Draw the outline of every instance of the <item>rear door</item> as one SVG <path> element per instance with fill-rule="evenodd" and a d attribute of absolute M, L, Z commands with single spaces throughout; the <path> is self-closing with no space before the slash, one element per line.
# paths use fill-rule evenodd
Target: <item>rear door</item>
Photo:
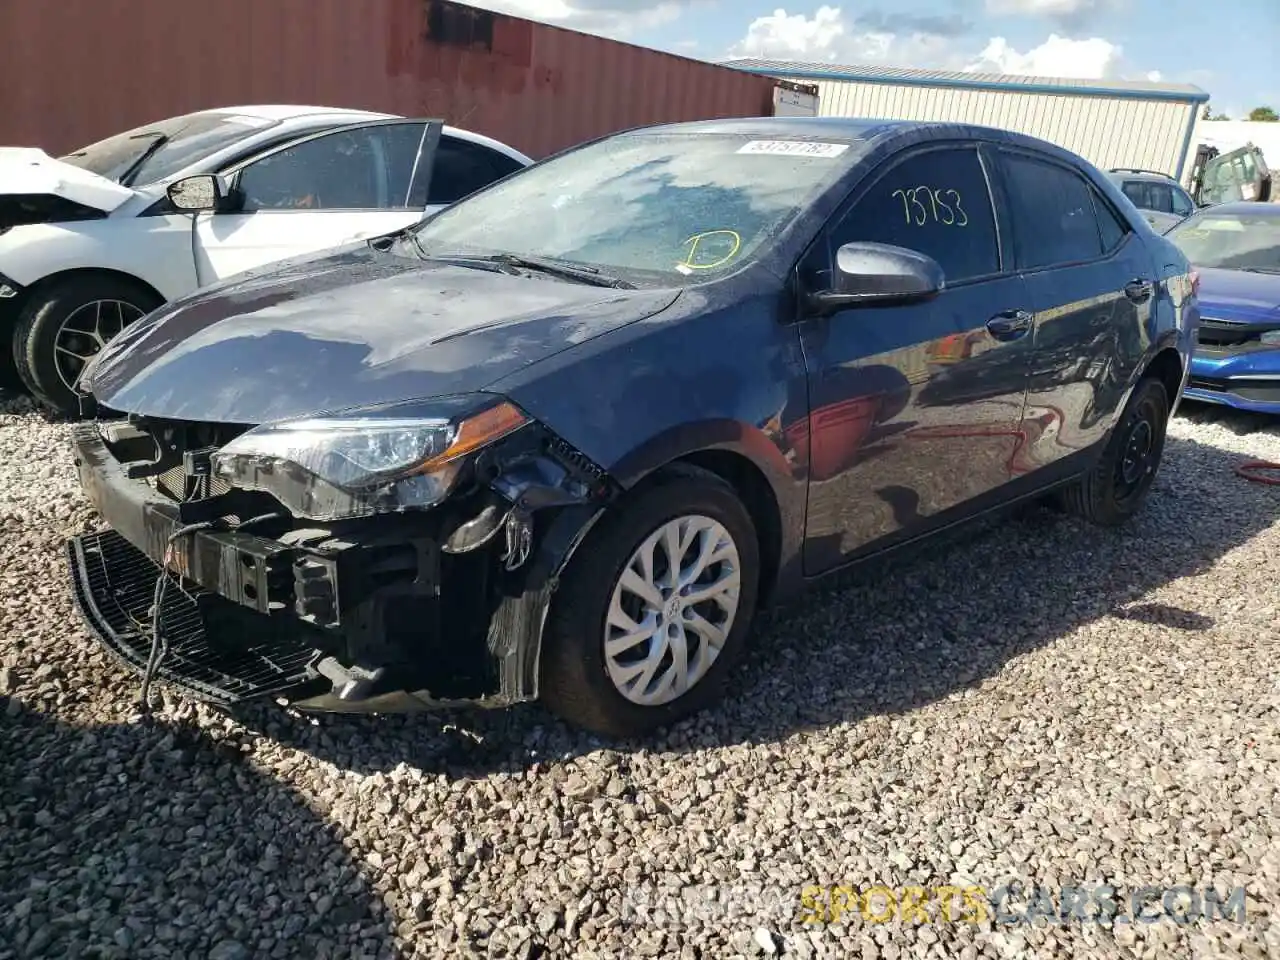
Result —
<path fill-rule="evenodd" d="M 194 249 L 198 282 L 202 285 L 286 258 L 311 253 L 409 226 L 421 218 L 427 206 L 431 161 L 441 127 L 437 121 L 395 119 L 350 126 L 303 139 L 249 160 L 230 173 L 234 189 L 244 200 L 240 210 L 201 214 L 195 224 Z"/>
<path fill-rule="evenodd" d="M 1118 414 L 1127 384 L 1145 352 L 1157 278 L 1151 255 L 1125 218 L 1076 168 L 1041 154 L 1001 147 L 999 168 L 1008 200 L 1016 264 L 1027 284 L 1035 315 L 1032 361 L 1027 400 L 1027 419 L 1041 419 L 1046 425 L 1026 448 L 1027 467 L 1065 466 L 1064 458 L 1089 447 L 1103 437 Z"/>
<path fill-rule="evenodd" d="M 803 285 L 819 290 L 829 279 L 835 250 L 855 240 L 888 243 L 931 255 L 945 271 L 946 289 L 931 302 L 869 309 L 850 309 L 801 323 L 801 338 L 808 370 L 810 412 L 807 435 L 797 446 L 806 451 L 810 477 L 804 569 L 812 576 L 840 564 L 866 548 L 922 533 L 1007 483 L 1019 444 L 1031 344 L 1030 307 L 1022 279 L 1002 268 L 1005 257 L 982 152 L 973 141 L 917 148 L 887 162 L 870 183 L 859 188 L 800 264 Z"/>

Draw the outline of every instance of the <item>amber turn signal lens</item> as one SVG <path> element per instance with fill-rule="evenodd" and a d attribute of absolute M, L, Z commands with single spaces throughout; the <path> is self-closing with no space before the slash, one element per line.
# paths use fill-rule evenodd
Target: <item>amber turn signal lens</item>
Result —
<path fill-rule="evenodd" d="M 511 403 L 504 401 L 459 422 L 454 440 L 444 451 L 421 464 L 417 472 L 427 472 L 443 464 L 473 452 L 499 439 L 526 424 L 529 418 Z"/>

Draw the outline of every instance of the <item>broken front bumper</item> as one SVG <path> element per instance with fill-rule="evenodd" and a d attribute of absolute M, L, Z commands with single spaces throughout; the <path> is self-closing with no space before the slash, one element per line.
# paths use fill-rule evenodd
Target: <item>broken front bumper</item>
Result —
<path fill-rule="evenodd" d="M 499 542 L 460 554 L 443 553 L 442 517 L 429 514 L 371 518 L 324 530 L 263 530 L 203 529 L 172 538 L 178 528 L 218 516 L 227 503 L 211 500 L 180 503 L 129 475 L 91 424 L 79 424 L 73 431 L 74 458 L 83 488 L 111 530 L 72 538 L 67 545 L 74 597 L 86 622 L 105 646 L 135 670 L 143 671 L 152 650 L 154 589 L 166 566 L 171 577 L 158 617 L 167 652 L 156 675 L 199 698 L 225 705 L 261 698 L 283 699 L 301 709 L 343 712 L 399 712 L 460 704 L 502 706 L 536 697 L 540 634 L 556 576 L 585 531 L 596 508 L 573 504 L 540 515 L 527 562 L 509 571 L 495 554 Z"/>

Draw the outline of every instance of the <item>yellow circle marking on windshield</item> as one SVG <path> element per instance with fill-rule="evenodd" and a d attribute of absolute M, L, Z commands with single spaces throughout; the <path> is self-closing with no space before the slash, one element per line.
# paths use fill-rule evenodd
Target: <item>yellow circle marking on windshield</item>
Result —
<path fill-rule="evenodd" d="M 677 264 L 677 269 L 696 270 L 714 269 L 727 263 L 736 256 L 742 244 L 741 236 L 735 231 L 726 229 L 720 229 L 695 234 L 681 243 L 690 247 L 686 258 Z M 716 237 L 726 238 L 731 244 L 729 251 L 710 262 L 698 263 L 693 262 L 705 240 Z M 713 249 L 720 244 L 712 244 Z"/>

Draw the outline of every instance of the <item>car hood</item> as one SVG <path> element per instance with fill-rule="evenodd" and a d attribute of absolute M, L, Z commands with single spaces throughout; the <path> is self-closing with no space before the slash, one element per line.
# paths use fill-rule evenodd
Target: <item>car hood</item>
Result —
<path fill-rule="evenodd" d="M 108 214 L 136 195 L 135 191 L 106 178 L 52 157 L 39 148 L 0 147 L 0 227 L 6 227 Z"/>
<path fill-rule="evenodd" d="M 1280 323 L 1280 275 L 1214 268 L 1197 268 L 1201 279 L 1199 295 L 1200 312 L 1203 317 L 1252 323 Z"/>
<path fill-rule="evenodd" d="M 354 407 L 480 390 L 519 369 L 669 307 L 680 293 L 672 290 L 618 290 L 534 276 L 513 276 L 394 255 L 362 245 L 295 261 L 208 288 L 153 312 L 110 343 L 87 373 L 84 385 L 100 404 L 121 412 L 176 419 L 251 424 Z"/>

